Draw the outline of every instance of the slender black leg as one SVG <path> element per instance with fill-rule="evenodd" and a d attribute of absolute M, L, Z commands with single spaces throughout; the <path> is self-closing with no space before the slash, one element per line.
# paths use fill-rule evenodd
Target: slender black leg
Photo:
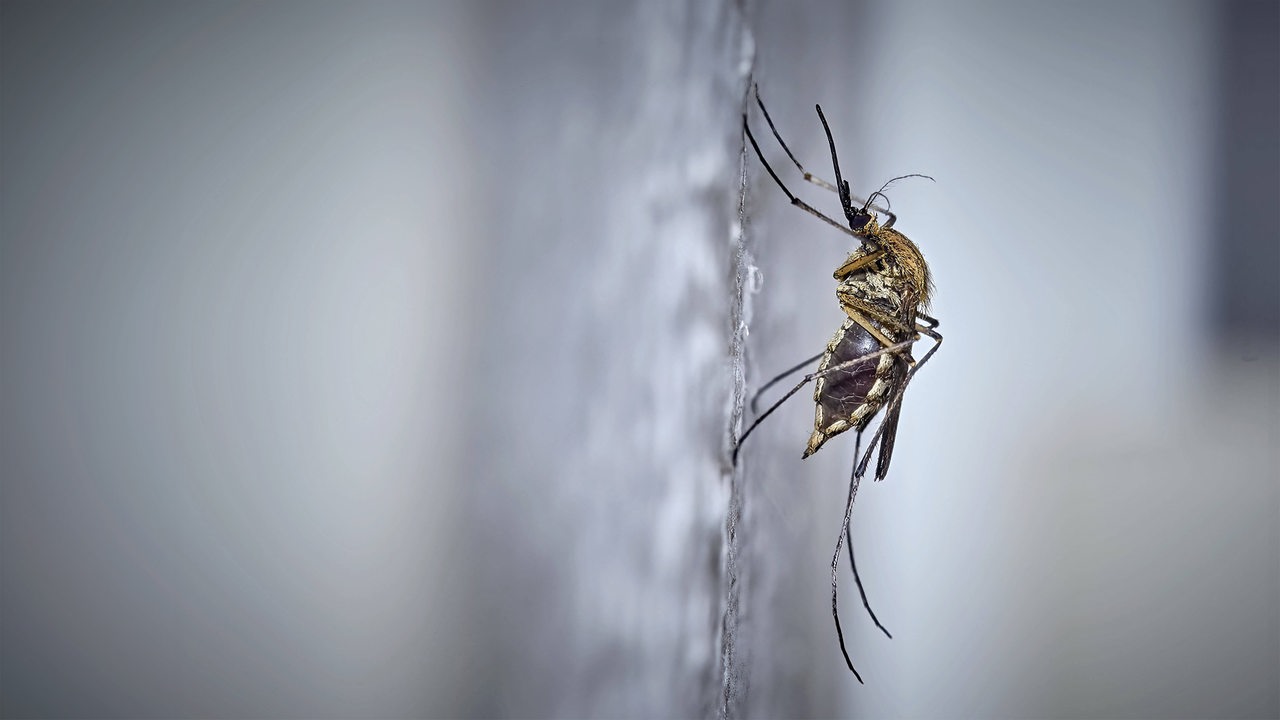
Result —
<path fill-rule="evenodd" d="M 811 364 L 822 357 L 824 353 L 818 353 L 818 354 L 801 362 L 770 380 L 755 393 L 750 404 L 751 410 L 753 414 L 758 412 L 757 404 L 760 397 L 767 390 L 780 381 Z"/>
<path fill-rule="evenodd" d="M 861 597 L 862 603 L 876 626 L 890 639 L 893 637 L 886 627 L 881 623 L 871 607 L 857 568 L 851 534 L 851 527 L 846 527 L 846 538 L 849 548 L 849 557 L 854 579 Z M 857 450 L 853 458 L 857 459 Z"/>
<path fill-rule="evenodd" d="M 841 528 L 831 566 L 831 588 L 832 610 L 840 648 L 847 665 L 861 684 L 863 680 L 850 659 L 845 642 L 838 612 L 838 581 L 839 559 L 846 537 L 849 537 L 849 528 L 852 509 L 862 474 L 857 471 L 857 449 L 855 455 L 854 471 L 851 475 L 849 490 L 846 506 Z M 860 445 L 861 439 L 860 431 L 856 442 Z"/>
<path fill-rule="evenodd" d="M 776 128 L 759 94 L 758 86 L 753 86 L 758 106 L 776 140 L 793 163 L 802 174 L 803 179 L 826 190 L 840 194 L 835 186 L 805 169 L 785 142 Z M 852 200 L 885 214 L 888 218 L 883 227 L 891 227 L 896 220 L 896 215 L 886 208 L 870 204 L 865 200 L 851 195 Z"/>
<path fill-rule="evenodd" d="M 758 144 L 751 131 L 744 113 L 743 122 L 745 131 L 759 159 L 775 182 L 787 196 L 792 204 L 806 211 L 845 233 L 855 237 L 858 237 L 850 228 L 837 222 L 798 198 L 789 190 L 763 156 Z"/>
<path fill-rule="evenodd" d="M 850 489 L 845 514 L 832 563 L 832 602 L 833 616 L 842 653 L 848 666 L 860 683 L 863 681 L 851 662 L 844 641 L 843 634 L 838 615 L 838 563 L 843 544 L 847 539 L 850 544 L 850 558 L 853 565 L 851 534 L 849 528 L 852 508 L 858 486 L 871 457 L 877 446 L 882 440 L 886 425 L 882 421 L 867 450 L 859 460 L 858 455 L 860 448 L 855 449 L 855 462 L 850 483 Z M 887 407 L 887 411 L 894 411 L 899 407 L 907 384 L 919 368 L 925 364 L 941 345 L 942 337 L 931 329 L 937 325 L 935 320 L 931 328 L 921 328 L 924 332 L 936 341 L 934 345 L 917 364 L 908 371 L 904 378 L 903 382 Z M 875 623 L 887 636 L 892 637 L 876 617 L 870 607 L 854 564 L 853 570 L 865 607 Z M 857 437 L 857 446 L 861 445 L 861 432 Z"/>

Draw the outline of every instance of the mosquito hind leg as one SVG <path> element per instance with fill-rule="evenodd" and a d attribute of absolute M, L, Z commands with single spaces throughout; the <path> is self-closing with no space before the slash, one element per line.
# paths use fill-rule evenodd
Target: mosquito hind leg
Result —
<path fill-rule="evenodd" d="M 761 395 L 775 384 L 801 370 L 807 366 L 820 359 L 825 353 L 819 353 L 814 356 L 804 360 L 770 380 L 756 391 L 751 400 L 750 406 L 753 413 L 758 412 L 758 401 Z"/>
<path fill-rule="evenodd" d="M 845 537 L 848 544 L 848 552 L 852 572 L 864 607 L 875 624 L 888 638 L 892 639 L 892 635 L 879 620 L 874 611 L 871 607 L 857 568 L 850 525 L 845 528 Z M 858 431 L 856 436 L 854 458 L 855 468 L 859 456 L 862 437 L 862 431 Z"/>
<path fill-rule="evenodd" d="M 861 474 L 858 470 L 860 463 L 857 462 L 857 451 L 855 451 L 854 469 L 851 475 L 848 495 L 842 523 L 831 565 L 831 601 L 833 617 L 836 628 L 840 649 L 848 667 L 860 684 L 864 682 L 853 664 L 848 653 L 838 612 L 838 584 L 839 560 L 846 538 L 852 538 L 849 529 L 852 509 L 861 478 Z M 859 432 L 857 441 L 860 446 L 861 432 Z M 872 448 L 868 448 L 869 455 Z M 852 546 L 850 550 L 852 557 Z M 868 604 L 867 609 L 871 611 Z"/>
<path fill-rule="evenodd" d="M 779 407 L 806 385 L 814 379 L 813 374 L 807 374 L 804 378 L 763 413 L 759 415 L 738 439 L 733 449 L 732 461 L 735 466 L 742 446 L 745 441 L 756 428 Z"/>
<path fill-rule="evenodd" d="M 851 567 L 856 585 L 860 594 L 863 605 L 876 626 L 879 629 L 890 639 L 892 639 L 892 635 L 880 621 L 871 607 L 857 568 L 851 534 L 851 528 L 846 528 L 846 538 L 849 548 L 849 558 Z"/>

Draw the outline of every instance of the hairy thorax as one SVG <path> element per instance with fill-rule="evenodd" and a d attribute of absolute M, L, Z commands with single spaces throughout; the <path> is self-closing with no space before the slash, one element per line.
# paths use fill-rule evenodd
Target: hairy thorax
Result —
<path fill-rule="evenodd" d="M 837 289 L 837 297 L 843 302 L 843 297 L 856 297 L 868 302 L 890 306 L 896 312 L 907 311 L 909 315 L 915 315 L 917 310 L 927 311 L 933 291 L 933 283 L 926 263 L 918 247 L 906 236 L 891 228 L 882 228 L 873 217 L 859 234 L 864 237 L 864 244 L 850 254 L 848 258 L 833 275 L 840 283 Z"/>

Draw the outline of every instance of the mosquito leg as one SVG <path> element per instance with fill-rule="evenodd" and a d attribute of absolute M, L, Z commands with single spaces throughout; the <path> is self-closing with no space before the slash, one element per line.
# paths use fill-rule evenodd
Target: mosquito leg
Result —
<path fill-rule="evenodd" d="M 838 612 L 838 581 L 839 559 L 846 537 L 849 537 L 849 528 L 852 509 L 861 477 L 861 473 L 857 471 L 858 467 L 856 452 L 854 470 L 851 476 L 847 502 L 841 528 L 831 566 L 832 610 L 840 648 L 848 667 L 860 683 L 864 682 L 855 668 L 849 656 L 844 639 Z M 860 444 L 861 433 L 859 433 L 858 440 Z"/>
<path fill-rule="evenodd" d="M 928 327 L 917 325 L 917 332 L 927 336 L 935 341 L 935 345 L 926 356 L 932 354 L 941 343 L 943 338 L 935 329 L 939 323 L 935 320 L 928 318 L 932 321 L 932 325 Z"/>
<path fill-rule="evenodd" d="M 759 159 L 775 182 L 787 196 L 792 204 L 806 211 L 845 233 L 855 237 L 858 237 L 850 228 L 837 222 L 798 198 L 789 190 L 766 160 L 759 146 L 750 129 L 745 112 L 743 118 L 744 129 Z"/>
<path fill-rule="evenodd" d="M 773 135 L 792 162 L 802 174 L 805 180 L 829 191 L 838 193 L 837 187 L 806 170 L 789 148 L 776 128 L 759 94 L 758 85 L 753 87 L 757 104 Z"/>
<path fill-rule="evenodd" d="M 845 528 L 845 537 L 848 544 L 848 551 L 852 572 L 864 607 L 875 624 L 888 638 L 892 639 L 892 635 L 879 620 L 871 607 L 857 568 L 851 531 L 851 526 Z M 862 434 L 860 430 L 856 436 L 854 457 L 855 467 L 860 451 Z"/>
<path fill-rule="evenodd" d="M 811 374 L 806 376 L 796 385 L 762 414 L 757 417 L 738 440 L 733 451 L 733 464 L 736 466 L 739 453 L 742 446 L 749 435 L 770 415 L 787 400 L 800 390 L 807 384 L 812 381 L 813 377 Z"/>
<path fill-rule="evenodd" d="M 771 387 L 780 381 L 811 364 L 822 357 L 824 353 L 819 353 L 814 356 L 803 361 L 775 377 L 757 390 L 752 399 L 750 405 L 753 414 L 757 413 L 758 409 L 757 404 L 761 395 Z"/>
<path fill-rule="evenodd" d="M 871 607 L 857 569 L 851 535 L 851 529 L 846 528 L 846 536 L 849 546 L 849 554 L 850 562 L 856 584 L 864 607 L 877 627 L 891 640 L 893 636 L 891 634 L 879 620 Z"/>
<path fill-rule="evenodd" d="M 852 319 L 857 319 L 854 315 L 861 314 L 880 323 L 898 334 L 908 334 L 912 332 L 912 326 L 906 324 L 901 320 L 872 303 L 866 301 L 839 287 L 836 292 L 838 301 L 847 315 Z M 881 338 L 882 332 L 869 330 L 871 334 L 883 343 L 887 336 Z"/>
<path fill-rule="evenodd" d="M 802 174 L 803 179 L 813 184 L 832 192 L 839 193 L 837 187 L 806 170 L 789 148 L 776 128 L 759 94 L 758 85 L 755 85 L 754 90 L 757 103 L 773 135 L 792 162 Z M 891 227 L 896 217 L 889 209 L 873 205 L 869 206 L 887 215 L 889 219 L 885 227 Z M 860 204 L 867 204 L 866 200 L 856 197 L 850 198 Z"/>

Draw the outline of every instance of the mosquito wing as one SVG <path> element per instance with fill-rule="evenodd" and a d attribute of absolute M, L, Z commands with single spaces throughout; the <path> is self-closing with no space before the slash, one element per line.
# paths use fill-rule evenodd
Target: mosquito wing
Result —
<path fill-rule="evenodd" d="M 887 396 L 888 400 L 888 408 L 882 424 L 875 479 L 879 481 L 887 476 L 892 457 L 900 415 L 909 373 L 908 354 L 895 356 L 891 372 L 891 389 Z M 906 327 L 916 327 L 916 295 L 908 292 L 905 305 L 906 311 L 901 318 Z"/>
<path fill-rule="evenodd" d="M 893 389 L 889 395 L 891 407 L 887 412 L 882 422 L 883 427 L 878 453 L 875 480 L 882 480 L 887 476 L 892 458 L 903 399 L 902 395 L 905 391 L 904 379 L 907 371 L 905 360 L 898 357 L 895 370 L 897 378 L 893 385 Z"/>

